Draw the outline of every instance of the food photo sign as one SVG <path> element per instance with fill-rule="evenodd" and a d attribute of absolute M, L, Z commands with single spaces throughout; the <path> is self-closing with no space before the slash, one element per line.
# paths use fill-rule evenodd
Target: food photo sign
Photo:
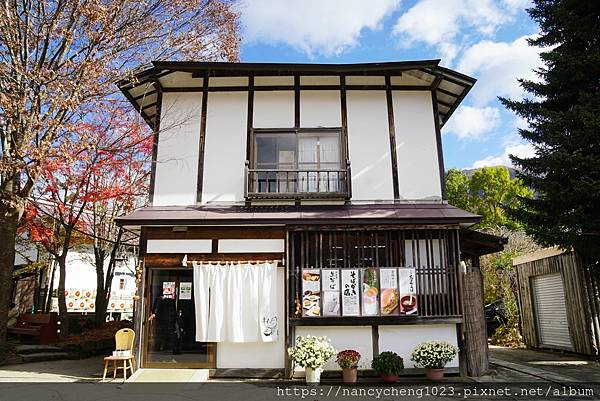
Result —
<path fill-rule="evenodd" d="M 416 314 L 418 310 L 417 302 L 416 268 L 398 268 L 399 278 L 399 293 L 400 313 L 404 315 L 411 315 Z"/>
<path fill-rule="evenodd" d="M 320 305 L 321 293 L 321 272 L 317 269 L 312 270 L 304 270 L 302 273 L 302 285 L 303 295 L 302 302 L 303 316 L 312 317 L 321 316 L 321 309 Z"/>

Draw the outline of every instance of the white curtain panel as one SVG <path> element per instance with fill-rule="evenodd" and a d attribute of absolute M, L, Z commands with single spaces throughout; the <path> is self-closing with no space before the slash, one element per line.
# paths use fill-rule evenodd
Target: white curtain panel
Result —
<path fill-rule="evenodd" d="M 194 277 L 194 299 L 196 311 L 196 342 L 269 342 L 276 341 L 278 336 L 277 295 L 277 263 L 264 263 L 255 265 L 238 263 L 226 264 L 200 264 L 194 261 L 193 265 Z"/>
<path fill-rule="evenodd" d="M 336 136 L 308 136 L 299 138 L 299 165 L 301 169 L 328 170 L 338 170 L 340 167 L 339 140 Z M 339 178 L 338 173 L 315 172 L 303 173 L 299 176 L 300 192 L 335 192 L 339 190 L 338 186 Z"/>

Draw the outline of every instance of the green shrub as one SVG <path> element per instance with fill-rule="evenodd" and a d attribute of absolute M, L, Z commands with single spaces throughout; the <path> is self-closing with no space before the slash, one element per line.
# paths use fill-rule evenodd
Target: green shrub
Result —
<path fill-rule="evenodd" d="M 371 367 L 380 374 L 388 376 L 391 375 L 399 375 L 402 371 L 404 367 L 403 360 L 399 355 L 394 352 L 389 351 L 385 351 L 376 356 L 372 361 Z"/>

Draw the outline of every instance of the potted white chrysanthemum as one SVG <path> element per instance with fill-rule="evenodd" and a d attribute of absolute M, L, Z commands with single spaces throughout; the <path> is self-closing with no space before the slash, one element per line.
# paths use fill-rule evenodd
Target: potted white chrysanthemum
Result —
<path fill-rule="evenodd" d="M 453 359 L 459 351 L 459 348 L 445 341 L 428 341 L 419 344 L 412 352 L 411 360 L 418 366 L 425 368 L 427 377 L 432 380 L 441 380 L 444 376 L 444 366 Z"/>
<path fill-rule="evenodd" d="M 318 384 L 320 381 L 321 370 L 325 363 L 334 356 L 336 352 L 334 348 L 326 337 L 319 337 L 309 335 L 296 338 L 296 345 L 288 349 L 288 353 L 292 361 L 305 369 L 305 379 L 308 384 Z"/>

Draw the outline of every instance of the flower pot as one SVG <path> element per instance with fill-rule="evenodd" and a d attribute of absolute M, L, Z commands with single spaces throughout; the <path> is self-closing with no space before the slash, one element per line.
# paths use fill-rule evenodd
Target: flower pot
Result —
<path fill-rule="evenodd" d="M 398 381 L 399 380 L 399 376 L 397 375 L 385 375 L 381 374 L 381 378 L 382 378 L 384 382 L 389 383 L 394 383 Z"/>
<path fill-rule="evenodd" d="M 351 368 L 345 368 L 342 370 L 343 382 L 343 383 L 348 384 L 355 384 L 357 381 L 358 373 L 357 375 L 357 370 L 356 366 Z"/>
<path fill-rule="evenodd" d="M 305 380 L 307 384 L 320 384 L 321 368 L 315 368 L 315 369 L 306 367 L 308 368 L 305 368 Z"/>
<path fill-rule="evenodd" d="M 433 380 L 439 380 L 443 379 L 444 375 L 444 369 L 442 368 L 437 368 L 439 369 L 433 368 L 427 368 L 426 371 L 426 375 L 428 379 Z"/>

